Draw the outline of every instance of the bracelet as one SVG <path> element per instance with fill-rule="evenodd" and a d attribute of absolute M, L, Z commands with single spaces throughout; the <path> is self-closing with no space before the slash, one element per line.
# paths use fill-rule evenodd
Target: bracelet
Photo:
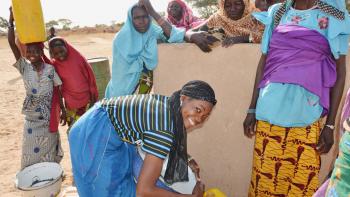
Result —
<path fill-rule="evenodd" d="M 331 129 L 332 130 L 336 129 L 335 128 L 335 126 L 333 125 L 326 124 L 325 127 L 327 127 Z"/>
<path fill-rule="evenodd" d="M 253 43 L 253 36 L 251 32 L 249 35 L 249 43 Z"/>
<path fill-rule="evenodd" d="M 256 109 L 248 109 L 247 112 L 249 114 L 255 114 L 256 113 Z"/>

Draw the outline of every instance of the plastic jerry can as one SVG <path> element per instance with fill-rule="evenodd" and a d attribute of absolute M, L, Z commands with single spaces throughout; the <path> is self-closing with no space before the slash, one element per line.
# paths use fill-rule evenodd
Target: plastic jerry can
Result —
<path fill-rule="evenodd" d="M 46 40 L 46 31 L 45 26 L 42 9 L 40 0 L 12 0 L 12 8 L 16 26 L 16 31 L 18 35 L 19 40 L 23 43 L 27 44 L 28 43 L 38 42 L 42 42 Z"/>

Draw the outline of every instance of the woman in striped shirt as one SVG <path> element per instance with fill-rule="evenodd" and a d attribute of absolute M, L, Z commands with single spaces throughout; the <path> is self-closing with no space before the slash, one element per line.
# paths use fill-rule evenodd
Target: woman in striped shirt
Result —
<path fill-rule="evenodd" d="M 72 127 L 69 139 L 74 178 L 80 196 L 112 196 L 133 197 L 137 195 L 144 196 L 185 196 L 156 187 L 156 182 L 160 176 L 164 158 L 170 157 L 164 179 L 167 184 L 188 181 L 187 163 L 187 133 L 205 122 L 209 116 L 216 102 L 214 90 L 206 83 L 202 81 L 191 81 L 184 85 L 181 90 L 177 91 L 170 97 L 158 95 L 134 95 L 105 99 L 98 103 L 78 120 Z M 137 145 L 141 145 L 141 149 L 147 153 L 136 185 L 132 174 L 132 165 Z M 198 182 L 191 196 L 202 196 L 204 188 L 202 183 Z"/>

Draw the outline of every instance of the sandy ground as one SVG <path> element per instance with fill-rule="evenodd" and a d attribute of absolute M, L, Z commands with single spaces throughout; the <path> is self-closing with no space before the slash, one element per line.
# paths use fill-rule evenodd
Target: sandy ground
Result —
<path fill-rule="evenodd" d="M 15 173 L 20 169 L 20 161 L 22 137 L 24 117 L 21 113 L 21 109 L 25 94 L 22 80 L 16 69 L 11 66 L 15 61 L 9 46 L 5 37 L 0 37 L 0 143 L 1 147 L 0 152 L 0 196 L 5 197 L 20 196 L 20 192 L 14 188 Z M 88 35 L 72 35 L 65 38 L 71 43 L 87 58 L 100 57 L 111 57 L 111 50 L 113 34 L 90 34 Z M 63 185 L 70 185 L 72 175 L 68 144 L 66 132 L 67 127 L 61 127 L 60 130 L 63 148 L 65 153 L 65 157 L 61 163 L 64 169 L 66 176 L 66 178 Z"/>

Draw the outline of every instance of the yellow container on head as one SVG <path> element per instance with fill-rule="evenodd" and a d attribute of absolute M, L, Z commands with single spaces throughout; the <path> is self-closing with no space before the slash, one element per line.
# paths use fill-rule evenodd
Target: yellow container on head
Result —
<path fill-rule="evenodd" d="M 208 190 L 204 193 L 204 197 L 227 197 L 225 194 L 218 189 L 217 188 L 213 188 Z"/>
<path fill-rule="evenodd" d="M 40 42 L 46 41 L 46 31 L 45 26 L 42 9 L 41 5 L 40 0 L 12 0 L 12 8 L 16 26 L 16 31 L 18 35 L 19 40 L 23 43 L 27 43 Z"/>

